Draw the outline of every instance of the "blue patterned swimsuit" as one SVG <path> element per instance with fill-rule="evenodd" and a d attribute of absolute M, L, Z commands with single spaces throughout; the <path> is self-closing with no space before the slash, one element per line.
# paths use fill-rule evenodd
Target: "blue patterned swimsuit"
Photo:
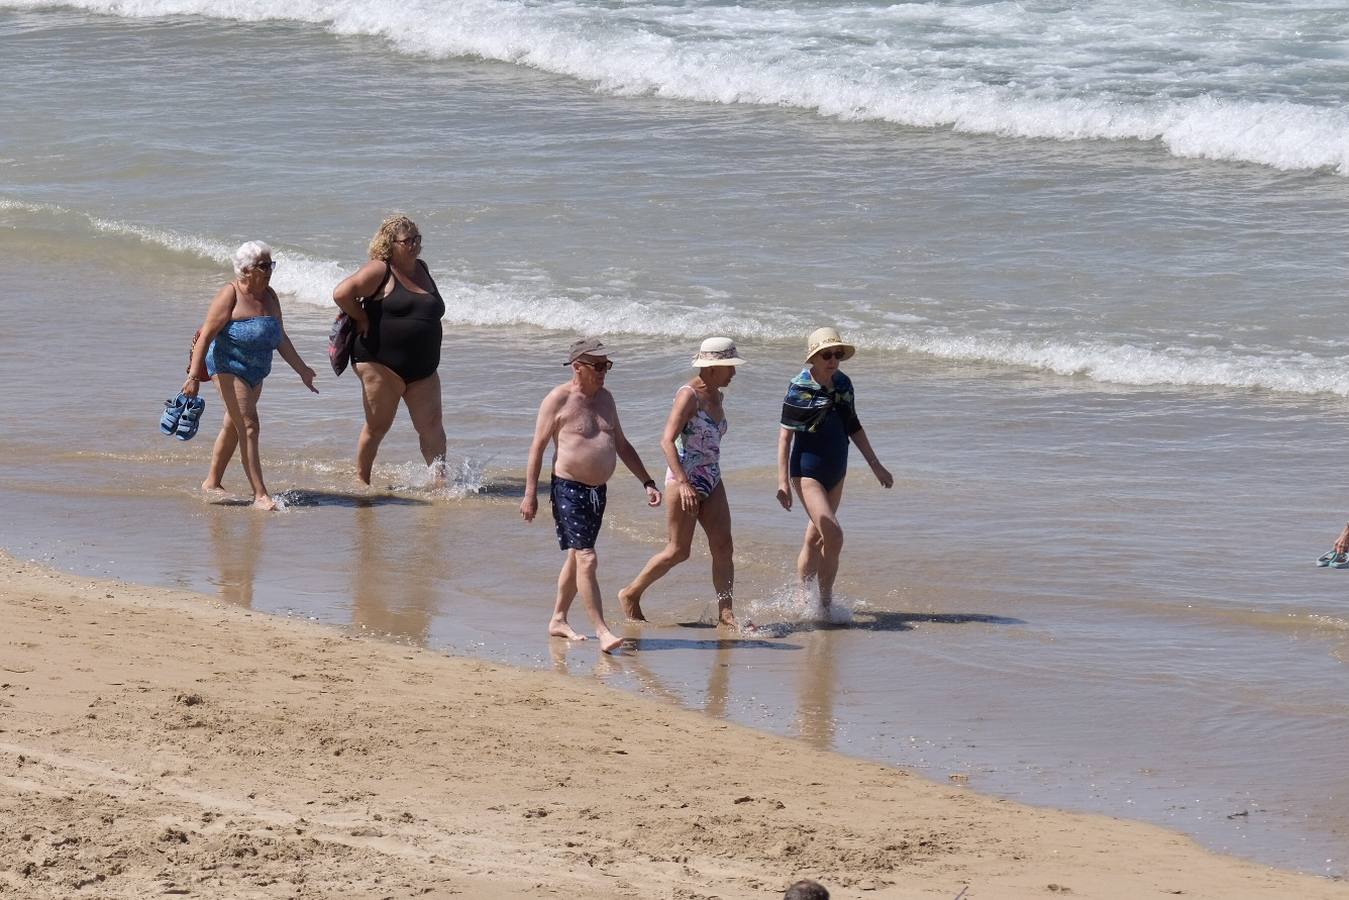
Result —
<path fill-rule="evenodd" d="M 254 389 L 270 374 L 273 353 L 279 346 L 284 336 L 280 321 L 275 316 L 263 315 L 233 320 L 217 334 L 207 350 L 206 363 L 208 375 L 229 374 L 242 378 Z"/>

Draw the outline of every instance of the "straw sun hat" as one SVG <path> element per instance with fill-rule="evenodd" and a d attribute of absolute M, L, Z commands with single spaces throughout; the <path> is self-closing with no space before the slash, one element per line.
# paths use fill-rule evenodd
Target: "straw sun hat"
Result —
<path fill-rule="evenodd" d="M 836 329 L 831 327 L 822 327 L 812 332 L 808 338 L 808 347 L 805 361 L 808 365 L 812 358 L 821 351 L 836 347 L 840 348 L 844 351 L 843 360 L 850 359 L 855 353 L 855 345 L 844 342 Z"/>
<path fill-rule="evenodd" d="M 731 338 L 723 337 L 713 337 L 705 339 L 701 344 L 699 350 L 692 360 L 692 366 L 698 368 L 714 366 L 737 366 L 745 363 L 744 359 L 740 358 L 734 342 Z"/>

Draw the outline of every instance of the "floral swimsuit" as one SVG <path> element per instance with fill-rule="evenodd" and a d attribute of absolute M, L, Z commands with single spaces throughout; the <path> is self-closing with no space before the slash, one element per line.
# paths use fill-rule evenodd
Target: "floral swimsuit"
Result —
<path fill-rule="evenodd" d="M 728 422 L 724 417 L 719 423 L 711 418 L 699 401 L 698 409 L 685 425 L 675 442 L 680 462 L 688 480 L 700 497 L 705 498 L 713 492 L 721 480 L 719 459 L 721 438 L 728 430 Z M 666 481 L 674 481 L 673 472 L 667 469 Z M 684 385 L 680 389 L 694 391 L 690 385 Z"/>

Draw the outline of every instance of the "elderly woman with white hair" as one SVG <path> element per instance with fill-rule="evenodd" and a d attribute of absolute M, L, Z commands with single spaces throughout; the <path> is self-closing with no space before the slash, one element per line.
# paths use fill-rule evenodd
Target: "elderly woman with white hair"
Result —
<path fill-rule="evenodd" d="M 222 491 L 222 476 L 237 446 L 254 496 L 254 507 L 269 510 L 277 508 L 263 481 L 259 456 L 259 422 L 257 403 L 265 378 L 270 374 L 273 352 L 277 350 L 311 391 L 318 392 L 313 383 L 316 373 L 304 363 L 284 330 L 280 302 L 269 282 L 275 265 L 270 246 L 260 241 L 248 241 L 234 252 L 233 263 L 236 277 L 217 292 L 208 309 L 203 326 L 194 345 L 182 393 L 195 398 L 202 380 L 214 378 L 227 414 L 214 445 L 210 469 L 202 487 L 209 491 Z"/>

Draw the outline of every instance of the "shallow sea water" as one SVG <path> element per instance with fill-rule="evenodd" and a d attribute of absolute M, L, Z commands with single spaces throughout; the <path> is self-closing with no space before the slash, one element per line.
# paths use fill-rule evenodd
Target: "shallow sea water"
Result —
<path fill-rule="evenodd" d="M 1339 448 L 1349 423 L 1341 314 L 1348 180 L 1332 172 L 1175 158 L 1143 143 L 1021 140 L 817 118 L 800 111 L 605 94 L 553 74 L 483 60 L 410 58 L 367 35 L 337 37 L 300 24 L 163 17 L 131 21 L 46 9 L 0 14 L 0 73 L 28 89 L 0 98 L 0 118 L 29 124 L 0 133 L 0 377 L 0 547 L 69 569 L 197 590 L 248 606 L 452 652 L 573 673 L 808 741 L 1016 799 L 1156 821 L 1252 859 L 1332 875 L 1346 870 L 1347 574 L 1313 567 L 1345 516 Z M 557 356 L 577 332 L 604 331 L 617 350 L 611 380 L 628 434 L 654 470 L 659 429 L 699 338 L 730 332 L 750 361 L 730 389 L 724 462 L 737 531 L 737 608 L 759 628 L 732 636 L 709 627 L 712 591 L 702 548 L 648 595 L 652 625 L 626 627 L 633 648 L 614 660 L 543 635 L 559 558 L 547 520 L 524 526 L 516 512 L 536 402 L 563 373 Z M 348 474 L 360 417 L 355 378 L 324 376 L 313 398 L 278 359 L 262 400 L 265 471 L 287 508 L 271 517 L 196 494 L 221 406 L 211 395 L 202 436 L 188 445 L 162 438 L 153 427 L 233 244 L 253 236 L 275 243 L 288 328 L 305 358 L 320 369 L 334 281 L 360 262 L 369 233 L 387 208 L 410 210 L 427 236 L 426 257 L 449 301 L 443 361 L 453 488 L 430 491 L 405 418 L 382 449 L 374 493 L 355 490 Z M 804 520 L 773 501 L 777 408 L 808 329 L 834 321 L 862 348 L 850 363 L 863 423 L 898 483 L 885 493 L 855 464 L 841 515 L 847 532 L 840 621 L 823 627 L 793 594 L 791 568 Z M 620 470 L 600 551 L 608 601 L 662 541 L 663 521 Z"/>

